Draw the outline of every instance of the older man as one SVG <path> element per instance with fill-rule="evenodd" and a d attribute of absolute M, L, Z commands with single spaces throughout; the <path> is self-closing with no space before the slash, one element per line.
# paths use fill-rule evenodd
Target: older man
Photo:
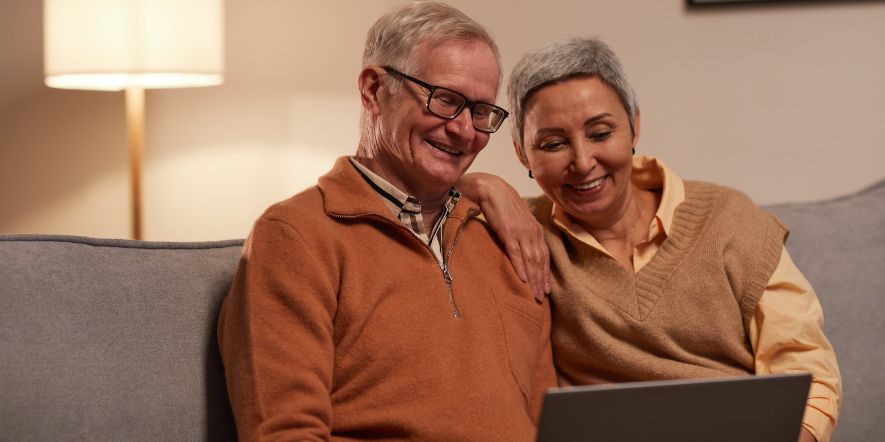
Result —
<path fill-rule="evenodd" d="M 494 104 L 500 78 L 497 46 L 482 27 L 457 10 L 442 3 L 422 2 L 401 7 L 378 20 L 369 32 L 358 84 L 364 110 L 360 142 L 355 157 L 339 159 L 318 185 L 269 208 L 256 222 L 244 249 L 236 278 L 222 309 L 218 332 L 230 396 L 240 438 L 285 440 L 380 439 L 511 441 L 532 440 L 543 391 L 555 384 L 549 341 L 549 312 L 546 299 L 521 281 L 471 201 L 461 198 L 454 186 L 508 114 Z"/>

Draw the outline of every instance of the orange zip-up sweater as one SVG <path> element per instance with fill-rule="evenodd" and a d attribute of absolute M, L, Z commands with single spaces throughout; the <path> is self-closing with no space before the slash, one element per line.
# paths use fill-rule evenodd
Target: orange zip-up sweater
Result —
<path fill-rule="evenodd" d="M 217 334 L 240 440 L 393 440 L 532 441 L 542 396 L 555 382 L 549 340 L 550 319 L 547 299 L 535 299 L 528 284 L 521 282 L 488 227 L 474 216 L 477 207 L 464 198 L 455 207 L 444 227 L 445 258 L 451 278 L 447 278 L 430 249 L 396 219 L 346 158 L 340 158 L 318 185 L 269 208 L 255 224 L 244 248 L 234 283 L 222 307 Z"/>

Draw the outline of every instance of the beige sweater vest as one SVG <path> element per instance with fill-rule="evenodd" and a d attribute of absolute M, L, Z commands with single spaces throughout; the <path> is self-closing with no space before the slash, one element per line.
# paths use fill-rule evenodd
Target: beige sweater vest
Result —
<path fill-rule="evenodd" d="M 544 197 L 532 200 L 533 210 L 545 228 L 553 267 L 553 351 L 561 385 L 572 385 L 664 379 L 726 376 L 754 373 L 754 357 L 746 330 L 758 301 L 779 261 L 787 231 L 774 217 L 760 209 L 739 192 L 712 184 L 686 181 L 686 200 L 676 210 L 670 234 L 651 261 L 637 273 L 622 267 L 614 259 L 568 236 L 551 223 L 551 201 Z"/>

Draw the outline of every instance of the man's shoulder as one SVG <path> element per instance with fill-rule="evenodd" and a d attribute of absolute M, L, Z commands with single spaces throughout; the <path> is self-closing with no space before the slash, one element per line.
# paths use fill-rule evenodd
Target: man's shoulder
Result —
<path fill-rule="evenodd" d="M 307 219 L 319 216 L 324 215 L 322 194 L 317 186 L 312 186 L 286 199 L 273 204 L 266 209 L 259 219 L 278 220 L 292 224 Z"/>

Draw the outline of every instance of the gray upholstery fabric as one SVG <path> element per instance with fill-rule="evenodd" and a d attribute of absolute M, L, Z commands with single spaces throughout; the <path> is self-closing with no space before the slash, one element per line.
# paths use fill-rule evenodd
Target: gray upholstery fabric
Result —
<path fill-rule="evenodd" d="M 768 210 L 778 216 L 791 230 L 786 246 L 797 265 L 814 287 L 824 309 L 825 330 L 835 349 L 842 373 L 844 396 L 834 441 L 865 441 L 882 440 L 885 434 L 885 384 L 883 380 L 885 357 L 882 352 L 882 342 L 885 337 L 885 322 L 881 319 L 885 310 L 885 180 L 856 194 L 828 201 L 770 206 Z"/>
<path fill-rule="evenodd" d="M 241 240 L 205 243 L 159 243 L 38 235 L 0 235 L 0 440 L 21 441 L 71 440 L 110 441 L 220 441 L 236 439 L 215 337 L 215 325 L 219 307 L 233 276 L 242 244 Z"/>
<path fill-rule="evenodd" d="M 21 441 L 66 440 L 117 441 L 224 441 L 236 439 L 215 338 L 217 312 L 235 270 L 242 240 L 205 243 L 160 243 L 37 235 L 0 235 L 0 440 Z M 814 286 L 825 310 L 827 334 L 834 344 L 843 374 L 845 396 L 834 441 L 878 441 L 885 432 L 885 386 L 881 381 L 885 363 L 879 342 L 885 337 L 885 322 L 879 319 L 885 307 L 885 180 L 857 194 L 827 201 L 766 207 L 792 229 L 787 246 L 796 263 Z"/>

